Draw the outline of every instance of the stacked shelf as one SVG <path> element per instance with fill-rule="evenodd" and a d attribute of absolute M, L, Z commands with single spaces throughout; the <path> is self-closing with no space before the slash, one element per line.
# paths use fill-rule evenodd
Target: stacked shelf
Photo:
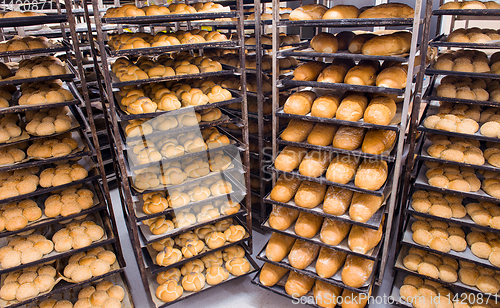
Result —
<path fill-rule="evenodd" d="M 473 205 L 488 204 L 493 212 L 500 202 L 494 192 L 488 189 L 488 177 L 497 175 L 500 169 L 487 153 L 493 148 L 497 147 L 499 140 L 496 136 L 489 135 L 481 128 L 489 121 L 481 115 L 486 110 L 495 110 L 499 105 L 487 86 L 491 82 L 498 82 L 500 75 L 490 71 L 470 72 L 461 72 L 458 67 L 452 71 L 443 68 L 440 63 L 444 54 L 475 52 L 489 58 L 492 50 L 500 47 L 494 40 L 490 43 L 457 42 L 451 37 L 462 31 L 467 32 L 467 29 L 457 30 L 455 21 L 481 19 L 488 16 L 498 16 L 499 10 L 463 10 L 439 9 L 433 11 L 429 8 L 425 18 L 425 24 L 430 24 L 433 17 L 437 17 L 440 22 L 443 16 L 451 16 L 450 34 L 443 34 L 442 26 L 438 27 L 435 39 L 430 38 L 429 29 L 423 36 L 424 45 L 438 48 L 439 53 L 438 58 L 427 67 L 422 66 L 422 70 L 429 78 L 429 84 L 423 94 L 422 103 L 415 104 L 412 119 L 412 134 L 420 133 L 420 141 L 415 149 L 416 157 L 409 165 L 414 165 L 413 176 L 408 172 L 405 177 L 409 183 L 405 188 L 409 192 L 400 229 L 401 248 L 396 259 L 395 269 L 398 272 L 393 286 L 392 294 L 400 307 L 412 307 L 412 303 L 403 299 L 407 294 L 403 291 L 411 285 L 411 277 L 416 276 L 439 284 L 451 291 L 453 301 L 462 299 L 461 295 L 470 292 L 471 297 L 464 300 L 473 304 L 474 299 L 485 298 L 493 301 L 497 300 L 497 291 L 487 290 L 476 284 L 466 280 L 465 272 L 469 270 L 487 271 L 485 276 L 500 270 L 499 264 L 487 255 L 481 255 L 475 248 L 474 234 L 486 234 L 490 237 L 498 237 L 499 231 L 494 224 L 488 222 L 495 216 L 484 207 L 485 212 L 490 219 L 481 220 Z M 452 246 L 452 250 L 442 246 L 436 246 L 421 241 L 418 224 L 425 220 L 429 221 L 432 225 L 454 226 L 462 239 L 456 239 L 462 243 L 462 247 Z M 417 271 L 408 263 L 414 253 L 430 253 L 445 261 L 452 259 L 457 262 L 452 271 L 452 276 L 434 276 L 424 271 Z M 471 108 L 477 111 L 480 118 L 467 113 L 467 118 L 478 126 L 468 131 L 457 131 L 453 129 L 443 129 L 430 124 L 433 115 L 441 114 L 445 115 L 456 114 L 456 108 Z M 431 179 L 436 167 L 468 173 L 479 186 L 470 186 L 463 188 L 438 183 Z M 485 84 L 480 91 L 488 95 L 477 97 L 458 95 L 444 91 L 453 78 L 457 78 L 455 84 L 467 79 L 473 82 Z M 443 145 L 443 150 L 447 150 L 449 142 L 455 143 L 459 150 L 458 155 L 448 156 L 434 149 Z M 461 159 L 461 145 L 476 152 L 479 160 Z M 444 212 L 433 210 L 434 204 L 444 197 L 447 201 L 443 205 Z M 422 207 L 421 201 L 428 199 L 430 208 Z M 464 92 L 468 86 L 467 81 L 464 85 Z"/>
<path fill-rule="evenodd" d="M 96 19 L 97 41 L 93 47 L 100 52 L 102 66 L 95 67 L 103 77 L 102 90 L 110 109 L 102 108 L 112 132 L 112 153 L 115 164 L 119 190 L 135 255 L 138 261 L 142 282 L 154 307 L 165 307 L 215 286 L 209 279 L 209 263 L 204 263 L 207 258 L 218 258 L 219 270 L 229 274 L 221 282 L 227 282 L 256 271 L 258 267 L 250 257 L 252 244 L 249 159 L 249 146 L 245 71 L 217 63 L 219 70 L 205 70 L 201 62 L 216 63 L 216 58 L 209 55 L 210 50 L 237 49 L 241 57 L 242 68 L 245 64 L 242 19 L 242 3 L 237 2 L 212 12 L 131 17 L 114 17 L 110 8 L 102 18 Z M 114 45 L 123 33 L 113 34 L 105 32 L 109 24 L 125 25 L 135 31 L 150 28 L 152 32 L 159 25 L 166 28 L 192 30 L 201 21 L 209 20 L 213 30 L 226 18 L 237 18 L 238 40 L 228 40 L 232 35 L 223 36 L 222 31 L 212 33 L 224 38 L 218 40 L 193 44 L 185 43 L 167 46 L 130 49 L 121 49 Z M 120 60 L 128 67 L 134 65 L 148 72 L 144 63 L 156 66 L 163 65 L 172 70 L 173 74 L 154 77 L 150 74 L 130 79 L 123 78 Z M 198 264 L 203 265 L 197 274 L 207 280 L 200 289 L 190 289 L 184 282 L 187 278 L 184 268 Z M 143 100 L 149 95 L 156 108 L 137 111 L 131 107 L 128 93 L 132 89 Z M 235 76 L 243 87 L 241 91 L 226 88 L 222 82 Z M 161 276 L 181 270 L 185 279 L 178 278 L 174 285 Z M 168 299 L 160 290 L 171 287 L 180 288 L 182 293 Z M 238 272 L 223 264 L 235 260 L 244 262 L 243 272 Z M 191 71 L 182 74 L 173 64 L 176 60 L 190 66 Z M 183 95 L 197 91 L 203 102 L 195 103 Z M 223 108 L 231 104 L 241 104 L 241 112 L 237 114 Z M 223 126 L 231 124 L 239 128 L 238 136 Z M 235 250 L 234 259 L 222 260 L 222 252 L 226 255 Z M 166 107 L 166 96 L 173 100 L 174 107 Z M 98 1 L 92 1 L 95 17 L 98 13 Z M 218 88 L 224 98 L 218 98 L 214 92 Z"/>
<path fill-rule="evenodd" d="M 2 251 L 6 252 L 0 268 L 2 279 L 0 305 L 4 307 L 27 307 L 36 306 L 46 299 L 77 301 L 76 294 L 68 290 L 77 291 L 104 278 L 115 285 L 120 285 L 124 295 L 120 300 L 122 307 L 133 307 L 124 278 L 125 263 L 122 255 L 101 156 L 94 123 L 92 111 L 82 72 L 81 60 L 75 68 L 70 61 L 60 62 L 59 57 L 67 59 L 74 55 L 78 60 L 81 56 L 78 39 L 70 40 L 64 35 L 61 42 L 50 45 L 46 48 L 8 51 L 1 54 L 5 62 L 28 62 L 43 59 L 63 68 L 67 73 L 62 73 L 60 68 L 54 73 L 40 73 L 35 77 L 21 73 L 23 66 L 3 77 L 1 83 L 4 105 L 0 110 L 4 125 L 10 125 L 11 129 L 0 145 L 5 159 L 0 167 L 3 176 L 1 205 L 2 225 L 0 236 Z M 75 22 L 70 1 L 66 1 L 67 14 L 62 14 L 58 3 L 58 13 L 29 17 L 3 18 L 1 28 L 15 26 L 21 34 L 23 28 L 57 23 L 74 31 Z M 44 131 L 36 121 L 50 122 L 49 114 L 54 117 L 51 124 Z M 76 265 L 86 272 L 81 275 L 73 274 L 69 267 Z M 18 281 L 19 273 L 31 273 L 32 280 Z M 86 265 L 78 263 L 85 254 L 94 260 Z M 61 99 L 48 101 L 49 94 L 60 95 Z M 46 99 L 32 102 L 29 97 L 36 95 Z M 96 266 L 100 262 L 101 270 L 91 271 L 89 266 Z M 80 84 L 83 96 L 78 92 L 76 84 Z M 14 290 L 9 283 L 20 284 Z"/>

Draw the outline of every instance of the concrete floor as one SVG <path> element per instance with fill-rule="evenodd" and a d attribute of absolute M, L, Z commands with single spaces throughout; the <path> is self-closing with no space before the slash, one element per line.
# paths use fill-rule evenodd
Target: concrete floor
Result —
<path fill-rule="evenodd" d="M 276 294 L 261 288 L 251 283 L 251 280 L 255 274 L 252 274 L 209 290 L 172 305 L 169 307 L 176 308 L 186 307 L 249 308 L 266 307 L 281 308 L 290 307 L 292 301 L 288 298 Z M 140 308 L 153 308 L 155 307 L 150 300 L 143 287 L 128 233 L 125 224 L 118 191 L 115 190 L 111 192 L 122 249 L 127 263 L 125 270 L 131 289 L 130 291 L 134 300 L 135 307 Z M 389 295 L 392 285 L 391 271 L 388 271 L 385 278 L 382 287 L 373 290 L 374 295 Z M 266 243 L 270 236 L 270 234 L 263 235 L 257 232 L 253 232 L 254 242 L 254 254 L 259 252 Z M 380 305 L 372 304 L 369 308 L 385 308 L 390 305 Z M 296 304 L 292 306 L 299 308 L 311 306 Z M 262 263 L 254 258 L 260 266 Z M 388 263 L 393 264 L 393 260 Z"/>

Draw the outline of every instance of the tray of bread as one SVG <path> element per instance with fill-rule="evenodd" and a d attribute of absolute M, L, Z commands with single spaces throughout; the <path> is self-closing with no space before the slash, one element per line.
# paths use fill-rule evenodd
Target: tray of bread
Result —
<path fill-rule="evenodd" d="M 27 36 L 22 38 L 16 37 L 10 40 L 0 43 L 4 48 L 0 47 L 0 57 L 9 57 L 25 55 L 34 55 L 38 54 L 42 55 L 59 53 L 68 51 L 72 49 L 72 45 L 68 41 L 64 40 L 57 42 L 52 41 L 44 37 Z M 1 17 L 0 21 L 3 20 Z"/>
<path fill-rule="evenodd" d="M 0 18 L 0 27 L 22 27 L 29 26 L 50 24 L 55 23 L 59 23 L 63 22 L 67 20 L 67 14 L 47 14 L 34 12 L 10 11 L 8 12 L 2 12 L 4 16 Z"/>
<path fill-rule="evenodd" d="M 135 16 L 115 17 L 106 17 L 106 14 L 102 19 L 103 23 L 114 24 L 151 24 L 169 22 L 198 21 L 203 22 L 200 20 L 208 20 L 220 18 L 234 18 L 237 13 L 229 11 L 229 7 L 227 7 L 227 11 L 217 12 L 198 12 L 182 14 L 183 13 L 170 13 L 159 15 L 139 15 Z"/>
<path fill-rule="evenodd" d="M 11 85 L 19 85 L 24 83 L 43 82 L 60 79 L 61 80 L 72 81 L 75 76 L 75 70 L 70 62 L 64 62 L 53 56 L 40 56 L 22 60 L 18 63 L 9 63 L 9 65 L 2 63 L 0 64 L 2 77 L 0 81 L 0 86 Z"/>
<path fill-rule="evenodd" d="M 356 225 L 351 225 L 344 222 L 326 218 L 324 220 L 320 216 L 309 214 L 299 214 L 301 218 L 285 229 L 286 226 L 276 226 L 278 223 L 275 217 L 270 218 L 261 225 L 263 229 L 271 231 L 275 233 L 290 237 L 334 250 L 358 256 L 372 260 L 377 260 L 379 256 L 383 234 L 382 230 L 383 224 L 377 229 L 370 229 Z M 358 246 L 360 234 L 365 234 L 369 240 Z M 307 229 L 310 225 L 311 230 Z M 310 218 L 309 222 L 306 220 Z"/>
<path fill-rule="evenodd" d="M 495 53 L 490 56 L 483 51 L 479 50 L 462 49 L 462 50 L 451 51 L 440 54 L 434 62 L 427 68 L 425 73 L 428 75 L 450 75 L 463 77 L 500 79 L 500 52 Z"/>
<path fill-rule="evenodd" d="M 156 274 L 166 271 L 171 268 L 180 266 L 196 259 L 200 259 L 205 263 L 213 262 L 214 257 L 220 257 L 233 251 L 237 253 L 243 250 L 244 243 L 252 239 L 243 223 L 235 218 L 231 229 L 237 230 L 238 234 L 231 234 L 230 225 L 219 226 L 209 225 L 197 229 L 198 233 L 188 232 L 180 235 L 173 240 L 168 238 L 164 242 L 160 241 L 147 246 L 143 250 L 147 265 L 152 274 Z M 227 235 L 225 241 L 222 239 L 217 242 L 212 242 L 210 239 L 211 232 L 220 232 L 224 233 L 226 231 Z"/>
<path fill-rule="evenodd" d="M 500 5 L 494 1 L 476 1 L 472 2 L 466 1 L 456 1 L 454 2 L 445 3 L 440 6 L 438 10 L 433 10 L 433 15 L 455 15 L 478 16 L 496 16 L 500 15 Z"/>
<path fill-rule="evenodd" d="M 333 250 L 289 237 L 280 236 L 276 238 L 272 237 L 263 249 L 257 254 L 257 259 L 275 265 L 282 267 L 313 279 L 319 280 L 332 285 L 358 293 L 363 293 L 368 294 L 373 284 L 376 270 L 376 262 L 356 256 Z"/>
<path fill-rule="evenodd" d="M 476 28 L 472 29 L 466 29 L 460 28 L 455 30 L 448 35 L 442 34 L 438 36 L 429 42 L 429 45 L 435 47 L 467 48 L 488 49 L 500 49 L 500 34 L 498 34 L 496 30 L 488 29 L 480 29 Z"/>

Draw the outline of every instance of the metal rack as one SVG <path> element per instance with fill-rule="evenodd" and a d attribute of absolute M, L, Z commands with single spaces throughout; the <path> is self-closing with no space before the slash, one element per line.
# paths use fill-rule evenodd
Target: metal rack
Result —
<path fill-rule="evenodd" d="M 388 161 L 388 179 L 381 189 L 374 191 L 359 189 L 352 182 L 344 185 L 327 181 L 324 176 L 313 178 L 303 176 L 296 170 L 289 172 L 281 171 L 272 166 L 267 169 L 274 175 L 273 183 L 280 174 L 291 177 L 339 187 L 350 190 L 384 197 L 385 201 L 382 206 L 367 223 L 360 223 L 353 220 L 346 214 L 339 216 L 330 215 L 323 212 L 321 204 L 313 209 L 305 209 L 296 205 L 293 201 L 282 203 L 271 200 L 269 196 L 264 199 L 266 203 L 283 206 L 325 217 L 354 224 L 373 229 L 377 229 L 383 224 L 384 235 L 380 243 L 363 257 L 374 260 L 375 264 L 367 288 L 356 289 L 355 292 L 368 293 L 370 288 L 374 284 L 381 285 L 390 252 L 390 244 L 394 239 L 392 230 L 394 220 L 397 220 L 400 183 L 400 175 L 406 158 L 405 151 L 406 140 L 405 135 L 411 109 L 411 104 L 415 99 L 416 93 L 412 91 L 414 81 L 413 77 L 418 71 L 414 60 L 417 53 L 422 53 L 422 47 L 417 47 L 421 23 L 422 5 L 424 1 L 420 0 L 415 1 L 415 18 L 371 19 L 314 20 L 301 21 L 279 20 L 277 10 L 280 0 L 273 0 L 273 21 L 272 25 L 273 51 L 272 55 L 273 75 L 273 109 L 272 117 L 273 127 L 272 135 L 273 147 L 273 162 L 280 151 L 280 146 L 291 145 L 313 150 L 318 150 L 344 154 L 364 158 L 374 158 Z M 309 115 L 298 115 L 286 114 L 279 105 L 278 94 L 286 89 L 297 89 L 306 87 L 359 92 L 404 95 L 404 100 L 399 109 L 394 122 L 384 126 L 368 124 L 361 121 L 353 122 L 313 117 Z M 357 28 L 409 26 L 413 34 L 409 56 L 367 56 L 360 54 L 352 54 L 341 51 L 331 54 L 318 53 L 309 48 L 307 42 L 301 44 L 292 50 L 279 50 L 279 30 L 290 26 L 319 28 L 325 32 L 329 28 Z M 294 56 L 299 59 L 331 59 L 336 58 L 356 60 L 378 60 L 395 61 L 408 64 L 408 76 L 406 86 L 404 90 L 377 87 L 373 86 L 361 86 L 338 83 L 327 83 L 312 81 L 297 81 L 287 77 L 279 80 L 279 70 L 278 59 L 287 56 Z M 281 118 L 298 119 L 313 122 L 339 124 L 349 126 L 383 129 L 396 131 L 397 135 L 394 147 L 381 155 L 372 155 L 363 153 L 359 150 L 352 151 L 336 149 L 331 146 L 317 146 L 311 145 L 306 142 L 286 142 L 279 137 L 281 132 L 279 125 Z M 330 246 L 320 242 L 318 234 L 311 239 L 304 239 L 294 233 L 293 226 L 286 230 L 282 231 L 271 228 L 267 220 L 263 225 L 264 229 L 307 241 L 321 246 L 354 254 L 344 243 L 334 246 Z M 290 297 L 278 286 L 269 288 L 262 285 L 256 275 L 253 282 L 279 294 Z M 274 264 L 291 270 L 297 271 L 285 262 L 279 262 Z M 327 281 L 347 289 L 351 288 L 338 281 Z M 315 272 L 303 271 L 305 275 L 316 278 Z M 259 255 L 259 259 L 269 262 L 264 256 Z"/>
<path fill-rule="evenodd" d="M 78 143 L 78 148 L 67 155 L 41 159 L 30 157 L 16 164 L 0 166 L 0 172 L 6 172 L 23 170 L 34 167 L 44 170 L 69 161 L 81 163 L 88 170 L 88 175 L 83 179 L 61 185 L 42 188 L 37 183 L 37 189 L 30 193 L 1 199 L 0 204 L 30 199 L 36 202 L 43 214 L 39 219 L 29 222 L 22 229 L 1 231 L 0 236 L 3 244 L 15 236 L 33 233 L 45 235 L 49 241 L 55 232 L 65 227 L 71 221 L 92 220 L 105 231 L 103 237 L 87 246 L 63 252 L 52 251 L 38 260 L 0 270 L 3 282 L 7 274 L 33 266 L 47 263 L 56 262 L 56 270 L 61 273 L 68 261 L 68 257 L 94 248 L 101 247 L 114 252 L 117 260 L 107 273 L 80 282 L 62 281 L 57 280 L 54 287 L 31 298 L 9 301 L 2 300 L 2 307 L 17 307 L 39 302 L 47 298 L 77 300 L 74 293 L 68 290 L 78 290 L 87 285 L 104 278 L 122 286 L 127 294 L 123 304 L 125 308 L 135 307 L 130 299 L 128 283 L 124 280 L 124 270 L 125 264 L 117 232 L 116 225 L 99 143 L 82 64 L 82 54 L 75 30 L 76 21 L 71 1 L 67 0 L 63 3 L 55 2 L 56 8 L 52 9 L 44 7 L 38 10 L 48 15 L 34 17 L 4 18 L 0 24 L 1 29 L 14 27 L 18 34 L 23 36 L 25 27 L 49 24 L 68 30 L 59 33 L 62 42 L 48 48 L 15 51 L 2 53 L 5 62 L 26 59 L 36 55 L 65 55 L 67 74 L 33 78 L 2 80 L 2 85 L 16 86 L 25 83 L 60 79 L 65 81 L 63 85 L 74 96 L 73 100 L 55 104 L 33 105 L 18 105 L 19 88 L 14 94 L 14 99 L 9 102 L 10 107 L 0 109 L 0 115 L 14 114 L 22 121 L 25 113 L 58 107 L 68 107 L 73 124 L 68 131 Z M 72 215 L 49 217 L 45 215 L 45 200 L 53 194 L 77 184 L 93 193 L 93 205 Z M 63 133 L 57 133 L 46 136 L 29 135 L 25 132 L 25 138 L 0 145 L 3 149 L 12 145 L 55 137 Z M 71 65 L 71 56 L 76 58 L 76 66 Z M 81 95 L 77 88 L 77 83 L 82 88 Z M 6 39 L 5 32 L 1 31 L 2 38 Z M 63 4 L 66 10 L 60 9 Z"/>
<path fill-rule="evenodd" d="M 101 65 L 95 67 L 98 74 L 102 102 L 107 102 L 103 106 L 104 116 L 112 136 L 112 153 L 120 196 L 124 210 L 125 218 L 143 285 L 150 297 L 150 302 L 157 307 L 165 307 L 213 287 L 207 285 L 199 292 L 186 292 L 179 298 L 170 302 L 164 302 L 156 297 L 156 274 L 174 267 L 179 267 L 190 261 L 235 245 L 241 245 L 246 251 L 246 257 L 252 266 L 247 275 L 259 269 L 250 256 L 252 252 L 252 223 L 250 191 L 248 114 L 246 92 L 245 54 L 243 28 L 243 0 L 231 2 L 231 12 L 215 13 L 175 14 L 154 16 L 114 18 L 101 18 L 99 12 L 100 8 L 97 0 L 85 1 L 83 7 L 92 4 L 95 23 L 95 30 L 90 27 L 90 12 L 85 12 L 89 31 L 95 31 L 98 39 L 91 45 L 95 63 L 99 54 Z M 168 111 L 161 111 L 145 114 L 132 114 L 125 112 L 115 92 L 117 87 L 148 84 L 166 81 L 198 80 L 202 78 L 239 75 L 241 91 L 230 90 L 233 96 L 231 100 Z M 202 51 L 212 48 L 230 48 L 239 50 L 241 67 L 237 70 L 224 66 L 222 72 L 183 75 L 126 82 L 119 82 L 109 68 L 115 57 L 123 56 L 148 55 L 152 56 L 171 52 L 196 51 L 203 55 Z M 238 18 L 234 25 L 238 34 L 238 41 L 226 41 L 124 50 L 111 50 L 107 44 L 108 30 L 118 30 L 120 34 L 122 25 L 143 31 L 150 29 L 153 34 L 156 26 L 179 29 L 189 29 L 209 19 L 209 24 L 215 27 L 225 24 L 216 18 Z M 227 242 L 222 246 L 215 249 L 206 250 L 191 258 L 182 257 L 178 262 L 164 266 L 156 263 L 156 253 L 150 244 L 166 238 L 171 238 L 226 219 L 233 219 L 234 224 L 242 226 L 246 232 L 246 236 L 238 242 Z M 136 161 L 132 148 L 134 142 L 141 142 L 155 138 L 167 138 L 180 136 L 186 133 L 200 134 L 202 129 L 216 128 L 230 139 L 229 145 L 185 154 L 170 158 L 162 157 L 161 161 L 141 163 Z M 140 190 L 134 183 L 135 174 L 149 168 L 161 168 L 171 163 L 182 163 L 196 157 L 206 159 L 219 152 L 232 158 L 231 166 L 221 171 L 213 171 L 202 177 L 186 179 L 180 183 L 167 184 Z M 167 192 L 169 196 L 175 189 L 186 189 L 213 179 L 222 179 L 232 185 L 232 191 L 200 201 L 191 201 L 178 208 L 167 207 L 164 211 L 154 213 L 146 213 L 143 209 L 145 194 L 153 192 Z M 179 211 L 188 210 L 228 198 L 239 202 L 244 200 L 239 211 L 184 226 L 177 227 L 162 234 L 153 234 L 146 224 L 150 221 L 166 215 L 167 219 L 173 219 Z M 126 126 L 131 121 L 151 118 L 181 116 L 209 109 L 220 106 L 223 116 L 218 120 L 200 123 L 194 126 L 181 126 L 167 131 L 154 131 L 150 134 L 142 133 L 136 137 L 127 137 Z M 237 124 L 241 129 L 241 141 L 219 126 L 228 123 Z M 241 103 L 241 112 L 239 117 L 230 112 L 226 112 L 222 107 L 234 103 Z M 114 7 L 120 6 L 120 2 L 115 0 Z M 109 27 L 111 24 L 118 24 L 118 28 Z M 239 277 L 231 276 L 226 282 Z M 242 152 L 243 158 L 239 158 Z"/>
<path fill-rule="evenodd" d="M 487 101 L 442 97 L 437 94 L 437 84 L 439 77 L 448 75 L 453 76 L 500 79 L 499 75 L 484 73 L 467 73 L 435 70 L 432 63 L 427 66 L 422 58 L 420 70 L 422 79 L 424 74 L 428 76 L 429 82 L 426 89 L 422 90 L 424 85 L 422 80 L 418 81 L 416 90 L 419 94 L 413 105 L 408 139 L 410 144 L 418 145 L 409 149 L 407 167 L 404 177 L 405 183 L 402 193 L 402 199 L 405 203 L 404 210 L 399 226 L 398 247 L 399 254 L 396 259 L 395 268 L 397 272 L 392 291 L 392 295 L 396 300 L 398 306 L 411 308 L 411 304 L 401 299 L 399 295 L 399 290 L 403 285 L 403 277 L 410 275 L 422 277 L 442 284 L 456 294 L 460 294 L 464 292 L 481 293 L 479 289 L 464 284 L 458 278 L 456 282 L 451 283 L 421 275 L 406 268 L 403 264 L 403 259 L 408 253 L 410 247 L 416 248 L 455 259 L 469 262 L 477 265 L 496 270 L 500 269 L 487 260 L 479 258 L 472 253 L 469 245 L 464 252 L 453 251 L 445 252 L 436 251 L 426 246 L 420 245 L 413 241 L 411 226 L 416 217 L 436 220 L 459 225 L 467 234 L 472 229 L 499 234 L 499 230 L 486 226 L 482 226 L 475 223 L 468 214 L 462 218 L 445 218 L 417 211 L 412 206 L 412 196 L 415 191 L 420 190 L 434 191 L 463 198 L 462 205 L 474 202 L 487 201 L 499 204 L 498 199 L 485 193 L 482 189 L 476 192 L 463 192 L 429 185 L 425 172 L 429 169 L 425 166 L 426 162 L 438 163 L 473 168 L 475 172 L 480 171 L 489 171 L 498 172 L 500 169 L 486 162 L 482 165 L 477 165 L 445 160 L 433 157 L 426 152 L 432 143 L 429 138 L 430 134 L 479 140 L 483 148 L 485 142 L 499 142 L 499 138 L 491 138 L 482 135 L 478 132 L 474 134 L 466 134 L 426 128 L 423 124 L 426 117 L 437 113 L 437 102 L 474 105 L 488 107 L 499 107 L 498 103 Z M 424 18 L 424 31 L 422 37 L 422 48 L 434 47 L 441 51 L 450 50 L 450 48 L 477 49 L 491 50 L 499 47 L 498 44 L 459 43 L 447 42 L 447 35 L 442 32 L 452 31 L 455 27 L 455 20 L 465 20 L 467 29 L 469 20 L 493 18 L 499 14 L 500 10 L 432 10 L 433 1 L 428 0 L 426 12 Z M 435 36 L 431 38 L 430 27 L 431 21 L 435 16 L 438 24 Z M 443 16 L 451 16 L 451 29 L 445 29 L 442 20 Z M 498 298 L 494 295 L 488 294 L 494 301 Z M 439 6 L 444 5 L 444 0 L 439 0 Z"/>

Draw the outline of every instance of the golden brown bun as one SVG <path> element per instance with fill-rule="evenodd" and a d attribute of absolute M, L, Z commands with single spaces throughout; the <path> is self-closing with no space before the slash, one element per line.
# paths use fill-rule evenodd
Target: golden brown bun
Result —
<path fill-rule="evenodd" d="M 357 256 L 349 255 L 346 260 L 344 267 L 342 271 L 342 280 L 345 284 L 354 288 L 358 288 L 364 285 L 370 276 L 373 269 L 374 261 L 362 258 Z"/>
<path fill-rule="evenodd" d="M 292 198 L 293 198 L 299 187 L 301 182 L 299 179 L 293 178 L 288 179 L 283 175 L 281 175 L 276 183 L 276 184 L 271 192 L 270 197 L 273 200 L 284 203 L 288 202 Z"/>
<path fill-rule="evenodd" d="M 307 138 L 307 142 L 310 144 L 322 146 L 327 146 L 331 144 L 333 140 L 334 136 L 338 129 L 338 125 L 331 124 L 325 123 L 316 123 L 313 129 Z"/>
<path fill-rule="evenodd" d="M 378 75 L 376 79 L 376 86 L 381 87 L 393 88 L 402 89 L 406 87 L 407 75 L 407 69 L 402 66 L 391 66 L 381 71 Z"/>
<path fill-rule="evenodd" d="M 326 11 L 324 15 L 323 14 L 323 19 L 348 19 L 357 18 L 359 14 L 359 10 L 356 6 L 350 5 L 336 5 L 327 11 Z"/>
<path fill-rule="evenodd" d="M 318 232 L 323 222 L 323 217 L 305 212 L 301 212 L 295 224 L 294 230 L 297 235 L 307 238 L 311 238 L 315 236 Z"/>
<path fill-rule="evenodd" d="M 295 238 L 290 237 L 277 233 L 273 233 L 271 236 L 269 241 L 266 247 L 266 258 L 272 261 L 279 262 L 288 255 L 292 247 L 295 242 Z"/>
<path fill-rule="evenodd" d="M 357 149 L 361 146 L 366 129 L 361 127 L 341 126 L 337 131 L 333 139 L 332 145 L 336 148 L 348 150 L 353 150 Z"/>
<path fill-rule="evenodd" d="M 333 307 L 337 304 L 337 300 L 342 292 L 342 288 L 322 281 L 317 279 L 313 288 L 313 292 L 316 303 L 318 306 L 326 308 Z"/>
<path fill-rule="evenodd" d="M 274 205 L 269 218 L 269 223 L 272 228 L 279 230 L 285 230 L 289 228 L 297 218 L 299 214 L 299 211 L 291 208 Z"/>
<path fill-rule="evenodd" d="M 399 3 L 388 3 L 386 4 L 381 4 L 366 10 L 359 15 L 359 18 L 413 18 L 414 14 L 414 9 L 409 6 L 405 4 Z"/>
<path fill-rule="evenodd" d="M 291 146 L 286 146 L 275 159 L 275 165 L 276 169 L 288 172 L 292 171 L 297 168 L 304 157 L 307 153 L 307 150 L 303 148 Z"/>
<path fill-rule="evenodd" d="M 313 20 L 322 19 L 323 16 L 328 9 L 326 6 L 319 4 L 309 4 L 300 7 L 294 10 L 290 13 L 289 20 Z"/>
<path fill-rule="evenodd" d="M 306 81 L 315 81 L 318 77 L 319 75 L 322 71 L 327 65 L 326 63 L 315 61 L 311 61 L 303 64 L 298 67 L 294 70 L 293 75 L 294 76 L 293 80 Z"/>
<path fill-rule="evenodd" d="M 366 109 L 364 113 L 364 121 L 368 123 L 382 125 L 389 125 L 396 114 L 397 108 L 396 104 L 392 98 L 385 96 L 380 96 L 372 99 Z"/>
<path fill-rule="evenodd" d="M 326 213 L 338 216 L 342 215 L 346 212 L 349 207 L 351 203 L 352 197 L 354 192 L 353 191 L 333 186 L 329 186 L 327 190 L 323 204 L 323 211 Z"/>
<path fill-rule="evenodd" d="M 365 42 L 377 36 L 377 35 L 370 33 L 364 33 L 366 34 L 361 34 L 357 35 L 350 40 L 348 47 L 349 52 L 355 54 L 360 54 L 362 50 L 362 46 L 363 46 Z"/>
<path fill-rule="evenodd" d="M 349 247 L 352 251 L 360 253 L 365 254 L 378 245 L 382 237 L 383 232 L 382 228 L 384 227 L 382 223 L 379 228 L 380 229 L 375 230 L 355 225 L 352 227 L 349 235 L 348 242 Z"/>
<path fill-rule="evenodd" d="M 370 86 L 375 85 L 377 71 L 373 66 L 369 65 L 357 65 L 349 70 L 345 76 L 344 83 L 348 84 L 361 85 Z"/>
<path fill-rule="evenodd" d="M 312 130 L 314 126 L 315 122 L 304 121 L 296 119 L 292 119 L 289 123 L 287 127 L 280 136 L 283 140 L 295 142 L 300 142 L 304 141 Z"/>
<path fill-rule="evenodd" d="M 384 198 L 372 195 L 355 192 L 353 196 L 352 202 L 349 210 L 349 214 L 350 218 L 356 221 L 363 222 L 367 222 L 378 210 L 382 205 Z"/>
<path fill-rule="evenodd" d="M 323 95 L 315 99 L 312 105 L 311 110 L 311 116 L 318 117 L 329 118 L 333 118 L 336 113 L 340 103 L 340 97 L 337 95 L 329 94 L 327 95 Z"/>
<path fill-rule="evenodd" d="M 318 177 L 322 175 L 326 170 L 331 160 L 331 153 L 322 151 L 313 150 L 313 151 L 308 152 L 302 161 L 299 166 L 299 173 L 302 175 L 312 177 Z"/>
<path fill-rule="evenodd" d="M 311 91 L 301 91 L 295 93 L 288 97 L 283 108 L 283 112 L 290 114 L 305 115 L 309 113 L 311 109 L 313 102 L 317 97 L 315 93 Z"/>
<path fill-rule="evenodd" d="M 367 55 L 373 55 L 384 56 L 397 55 L 409 52 L 411 43 L 411 33 L 402 31 L 392 34 L 379 36 L 371 39 L 365 42 L 362 47 L 362 54 Z"/>
<path fill-rule="evenodd" d="M 371 154 L 379 155 L 392 148 L 393 145 L 397 136 L 396 131 L 386 130 L 381 130 L 375 129 L 377 130 L 369 130 L 365 135 L 361 148 L 362 152 L 366 153 Z"/>
<path fill-rule="evenodd" d="M 288 259 L 291 266 L 298 269 L 304 269 L 312 263 L 317 257 L 319 253 L 320 246 L 307 242 L 300 240 L 296 240 L 293 246 L 288 255 Z"/>
<path fill-rule="evenodd" d="M 318 258 L 316 262 L 316 272 L 320 277 L 325 278 L 329 278 L 335 274 L 343 265 L 346 259 L 347 255 L 346 253 L 324 247 L 322 247 L 319 254 Z"/>
<path fill-rule="evenodd" d="M 313 208 L 320 204 L 323 200 L 326 192 L 326 185 L 308 181 L 303 181 L 300 186 L 295 196 L 294 201 L 298 206 L 306 208 Z"/>
<path fill-rule="evenodd" d="M 366 159 L 360 164 L 357 170 L 355 180 L 354 182 L 357 187 L 369 190 L 377 190 L 381 188 L 384 184 L 387 178 L 388 174 L 388 167 L 386 161 L 373 161 Z"/>
<path fill-rule="evenodd" d="M 329 245 L 335 246 L 342 242 L 349 232 L 351 225 L 347 223 L 340 221 L 332 219 L 325 219 L 320 233 L 320 237 L 321 241 Z"/>
<path fill-rule="evenodd" d="M 354 93 L 348 95 L 343 98 L 337 110 L 336 118 L 340 120 L 351 121 L 356 121 L 360 120 L 363 116 L 365 110 L 368 103 L 367 97 L 361 94 Z"/>
<path fill-rule="evenodd" d="M 288 270 L 282 267 L 277 266 L 270 263 L 264 263 L 259 277 L 260 281 L 263 285 L 271 287 L 275 285 L 287 272 L 288 274 Z"/>
<path fill-rule="evenodd" d="M 337 52 L 338 48 L 338 43 L 337 39 L 334 34 L 323 32 L 322 32 L 313 37 L 310 43 L 311 48 L 313 48 L 316 52 L 325 53 L 333 53 Z"/>
<path fill-rule="evenodd" d="M 317 79 L 318 82 L 339 83 L 343 82 L 347 72 L 349 68 L 347 65 L 334 63 L 325 68 L 319 75 Z"/>
<path fill-rule="evenodd" d="M 291 270 L 285 285 L 285 289 L 286 293 L 292 296 L 299 298 L 307 294 L 312 288 L 314 284 L 315 280 L 314 278 L 299 274 Z"/>

